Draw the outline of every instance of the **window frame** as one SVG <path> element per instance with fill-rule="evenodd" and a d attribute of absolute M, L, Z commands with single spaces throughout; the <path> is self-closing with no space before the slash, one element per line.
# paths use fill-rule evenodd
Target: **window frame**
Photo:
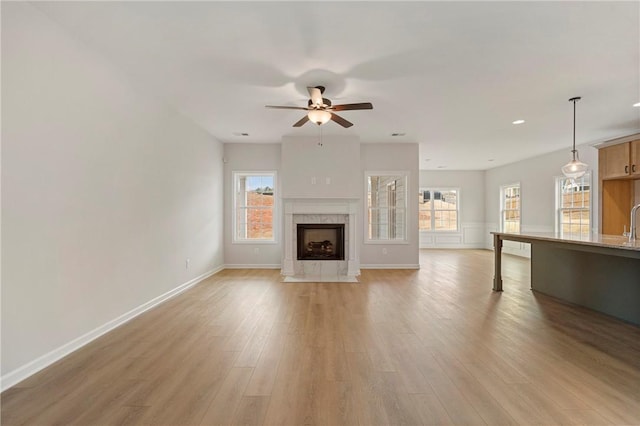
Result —
<path fill-rule="evenodd" d="M 584 183 L 589 185 L 589 198 L 588 207 L 578 208 L 565 208 L 561 207 L 562 203 L 562 191 L 561 182 L 569 180 L 577 181 L 574 179 L 570 179 L 563 176 L 556 176 L 554 181 L 555 191 L 555 231 L 559 234 L 565 234 L 562 230 L 562 212 L 565 210 L 584 211 L 588 211 L 589 217 L 588 234 L 592 233 L 593 225 L 593 189 L 592 174 L 588 172 L 578 179 Z"/>
<path fill-rule="evenodd" d="M 278 186 L 277 171 L 271 170 L 264 171 L 232 171 L 232 205 L 231 209 L 232 221 L 232 244 L 277 244 L 278 242 L 278 205 L 277 201 L 278 197 Z M 268 239 L 239 239 L 237 235 L 237 199 L 236 185 L 238 184 L 238 177 L 243 177 L 254 176 L 273 176 L 273 203 L 271 207 L 272 211 L 272 238 Z"/>
<path fill-rule="evenodd" d="M 505 214 L 506 210 L 513 211 L 516 209 L 505 209 L 505 194 L 506 190 L 512 188 L 517 187 L 519 192 L 518 215 L 518 233 L 522 233 L 522 188 L 520 182 L 514 182 L 514 183 L 502 185 L 500 187 L 500 232 L 505 233 L 514 233 L 512 232 L 505 231 Z"/>
<path fill-rule="evenodd" d="M 418 228 L 419 232 L 428 233 L 434 232 L 439 234 L 452 233 L 461 233 L 461 227 L 460 222 L 461 190 L 459 187 L 419 187 L 419 194 L 423 194 L 426 191 L 431 191 L 432 195 L 436 193 L 434 192 L 456 191 L 456 229 L 454 230 L 446 229 L 448 230 L 437 230 L 435 227 L 435 211 L 453 211 L 451 210 L 435 209 L 435 203 L 432 203 L 431 216 L 431 229 L 420 229 L 420 222 L 419 218 L 420 212 L 420 203 L 418 203 Z"/>
<path fill-rule="evenodd" d="M 402 245 L 409 244 L 408 221 L 408 208 L 409 204 L 408 197 L 408 191 L 410 171 L 365 171 L 364 176 L 364 199 L 363 208 L 364 212 L 363 229 L 363 244 L 370 244 Z M 404 206 L 402 207 L 404 218 L 404 234 L 401 238 L 391 239 L 379 239 L 369 238 L 369 230 L 370 222 L 369 217 L 369 179 L 373 176 L 397 176 L 404 180 L 404 187 L 403 192 Z M 393 213 L 389 212 L 395 219 L 399 213 L 397 205 Z M 397 200 L 397 192 L 395 195 Z"/>

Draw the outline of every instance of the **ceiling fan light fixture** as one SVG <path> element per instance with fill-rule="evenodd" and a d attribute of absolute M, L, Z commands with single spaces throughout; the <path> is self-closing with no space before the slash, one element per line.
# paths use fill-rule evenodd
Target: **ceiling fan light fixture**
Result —
<path fill-rule="evenodd" d="M 573 103 L 573 141 L 572 156 L 572 160 L 562 167 L 561 170 L 565 177 L 572 179 L 578 178 L 583 176 L 586 172 L 589 166 L 579 160 L 578 152 L 575 147 L 575 133 L 576 111 L 576 102 L 582 98 L 580 97 L 574 97 L 568 100 Z"/>
<path fill-rule="evenodd" d="M 310 121 L 318 125 L 321 125 L 327 123 L 331 118 L 331 113 L 325 110 L 317 109 L 313 109 L 308 112 L 308 117 Z"/>

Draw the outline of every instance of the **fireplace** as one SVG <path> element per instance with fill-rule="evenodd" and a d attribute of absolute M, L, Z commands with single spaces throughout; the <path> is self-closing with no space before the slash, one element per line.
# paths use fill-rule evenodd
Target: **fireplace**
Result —
<path fill-rule="evenodd" d="M 357 244 L 357 233 L 358 227 L 357 216 L 359 199 L 288 198 L 283 200 L 284 213 L 283 228 L 283 256 L 281 273 L 285 282 L 358 282 L 357 276 L 360 275 L 359 252 Z M 319 259 L 308 259 L 298 260 L 298 247 L 305 245 L 304 239 L 299 245 L 298 240 L 298 225 L 311 225 L 316 228 L 320 225 L 329 225 L 334 228 L 338 225 L 341 229 L 342 236 L 343 244 L 332 243 L 334 252 L 341 250 L 340 255 L 332 261 L 326 257 Z M 314 237 L 310 241 L 319 242 L 327 241 L 327 237 Z"/>
<path fill-rule="evenodd" d="M 344 260 L 344 247 L 345 243 L 344 232 L 345 224 L 328 223 L 316 224 L 305 223 L 303 224 L 297 224 L 297 260 Z"/>

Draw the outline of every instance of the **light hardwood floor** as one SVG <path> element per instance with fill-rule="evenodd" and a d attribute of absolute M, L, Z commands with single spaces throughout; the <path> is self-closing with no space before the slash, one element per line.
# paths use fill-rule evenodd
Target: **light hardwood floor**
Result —
<path fill-rule="evenodd" d="M 202 425 L 291 425 L 458 424 L 475 425 L 524 424 L 640 424 L 640 328 L 529 291 L 529 260 L 506 256 L 503 265 L 504 293 L 491 292 L 492 252 L 479 250 L 422 250 L 420 270 L 364 270 L 359 284 L 313 283 L 281 283 L 278 270 L 228 270 L 211 277 L 194 288 L 113 331 L 2 394 L 2 425 L 108 425 L 115 424 Z"/>

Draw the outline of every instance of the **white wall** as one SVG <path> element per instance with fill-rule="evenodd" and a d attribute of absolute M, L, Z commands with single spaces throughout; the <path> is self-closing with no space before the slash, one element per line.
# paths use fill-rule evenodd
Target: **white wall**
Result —
<path fill-rule="evenodd" d="M 572 158 L 569 147 L 567 149 L 521 161 L 486 171 L 485 182 L 485 220 L 487 224 L 486 247 L 491 249 L 493 242 L 489 232 L 498 230 L 500 217 L 500 186 L 520 182 L 521 188 L 521 232 L 553 232 L 555 228 L 555 177 L 562 176 L 560 168 Z M 598 222 L 598 211 L 599 201 L 597 188 L 598 176 L 598 154 L 597 149 L 587 145 L 577 146 L 581 160 L 590 166 L 592 189 L 592 231 L 597 232 Z M 528 252 L 528 245 L 514 244 L 504 251 L 527 256 Z"/>
<path fill-rule="evenodd" d="M 368 171 L 380 172 L 385 171 L 408 171 L 408 195 L 417 194 L 419 186 L 418 144 L 410 144 L 384 143 L 382 144 L 360 144 L 360 150 L 361 170 L 359 178 L 361 198 L 365 199 L 364 175 Z M 400 267 L 417 268 L 419 264 L 418 235 L 418 196 L 408 196 L 407 232 L 408 240 L 406 244 L 396 243 L 391 242 L 382 244 L 372 243 L 362 243 L 360 263 L 362 268 L 395 268 Z M 360 202 L 359 218 L 364 218 L 364 205 Z M 358 234 L 363 240 L 364 230 L 364 222 Z"/>
<path fill-rule="evenodd" d="M 420 248 L 484 248 L 486 239 L 485 210 L 485 171 L 434 171 L 420 170 L 420 187 L 429 188 L 459 188 L 459 231 L 453 232 L 420 231 Z"/>
<path fill-rule="evenodd" d="M 320 146 L 317 138 L 301 137 L 283 137 L 282 144 L 282 198 L 358 198 L 362 196 L 360 183 L 362 177 L 357 166 L 360 161 L 360 145 L 357 137 L 331 136 L 325 138 Z"/>
<path fill-rule="evenodd" d="M 261 267 L 280 268 L 282 256 L 282 198 L 281 194 L 282 190 L 281 156 L 281 144 L 224 144 L 225 172 L 224 176 L 225 210 L 225 249 L 224 254 L 226 267 Z M 233 173 L 234 171 L 239 172 L 266 171 L 277 171 L 275 208 L 274 215 L 276 238 L 277 243 L 232 243 Z"/>
<path fill-rule="evenodd" d="M 162 108 L 135 93 L 127 80 L 104 60 L 68 36 L 64 31 L 26 2 L 2 3 L 2 380 L 5 388 L 90 340 L 156 299 L 223 266 L 223 240 L 222 145 L 182 116 Z"/>

